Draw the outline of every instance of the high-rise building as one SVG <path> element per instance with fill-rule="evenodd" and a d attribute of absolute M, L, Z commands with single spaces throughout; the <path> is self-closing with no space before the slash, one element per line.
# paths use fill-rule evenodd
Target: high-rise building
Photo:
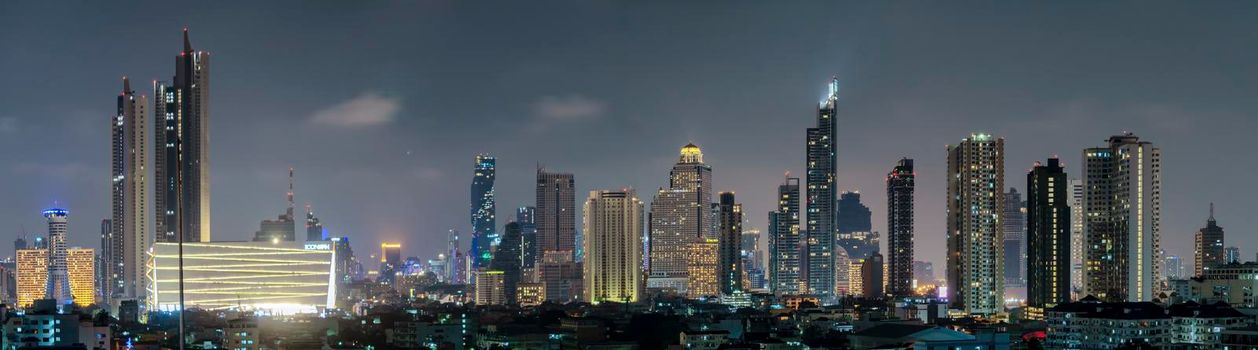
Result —
<path fill-rule="evenodd" d="M 537 228 L 535 220 L 535 207 L 531 206 L 527 206 L 518 208 L 516 214 L 516 223 L 520 224 L 521 238 L 522 275 L 525 282 L 535 282 L 534 270 L 537 260 L 537 250 L 538 246 L 537 237 Z"/>
<path fill-rule="evenodd" d="M 1004 282 L 1006 286 L 1006 292 L 1025 286 L 1025 278 L 1023 271 L 1025 264 L 1024 260 L 1026 244 L 1026 228 L 1025 213 L 1026 209 L 1022 199 L 1022 195 L 1015 187 L 1011 187 L 1004 194 L 1004 206 L 1001 219 L 1002 224 L 1001 229 L 1004 236 L 1003 244 L 1004 256 Z"/>
<path fill-rule="evenodd" d="M 685 294 L 688 278 L 687 256 L 690 243 L 698 242 L 705 238 L 713 237 L 711 227 L 711 168 L 703 162 L 703 155 L 699 147 L 691 143 L 681 148 L 679 159 L 670 172 L 669 187 L 659 189 L 651 205 L 649 223 L 648 288 L 669 289 Z"/>
<path fill-rule="evenodd" d="M 1194 276 L 1203 276 L 1205 270 L 1211 267 L 1232 262 L 1224 257 L 1224 247 L 1225 233 L 1223 228 L 1217 225 L 1214 215 L 1213 203 L 1210 204 L 1210 214 L 1208 218 L 1206 226 L 1198 230 L 1194 236 L 1194 259 L 1195 265 Z"/>
<path fill-rule="evenodd" d="M 928 261 L 913 261 L 913 275 L 918 285 L 933 285 L 936 281 L 936 277 L 933 268 L 933 263 Z"/>
<path fill-rule="evenodd" d="M 292 241 L 296 240 L 294 204 L 293 197 L 293 168 L 289 168 L 289 188 L 286 194 L 287 204 L 286 211 L 282 214 L 278 215 L 275 220 L 265 220 L 261 221 L 259 230 L 255 234 L 254 241 L 267 242 Z"/>
<path fill-rule="evenodd" d="M 496 250 L 492 261 L 490 265 L 490 269 L 503 272 L 503 295 L 507 304 L 516 304 L 516 289 L 521 280 L 522 258 L 521 250 L 523 243 L 521 225 L 512 221 L 504 226 L 501 243 Z"/>
<path fill-rule="evenodd" d="M 718 296 L 719 290 L 718 280 L 719 248 L 719 240 L 715 238 L 701 238 L 689 243 L 686 250 L 686 261 L 687 273 L 686 296 L 693 299 L 707 297 Z"/>
<path fill-rule="evenodd" d="M 1225 248 L 1224 254 L 1224 258 L 1225 262 L 1230 264 L 1233 263 L 1240 263 L 1240 251 L 1239 247 L 1233 246 Z"/>
<path fill-rule="evenodd" d="M 535 222 L 537 229 L 537 236 L 536 261 L 540 262 L 544 257 L 544 251 L 563 251 L 570 255 L 574 255 L 576 250 L 575 187 L 574 176 L 570 173 L 553 173 L 539 167 L 536 176 Z"/>
<path fill-rule="evenodd" d="M 113 247 L 113 225 L 111 219 L 102 219 L 100 225 L 100 250 L 96 260 L 96 285 L 101 287 L 98 293 L 98 299 L 107 302 L 116 296 L 121 298 L 122 294 L 118 291 L 125 291 L 125 288 L 115 290 L 114 281 L 122 282 L 121 266 L 111 264 L 107 262 L 116 256 L 121 258 L 121 254 L 113 254 L 111 251 Z"/>
<path fill-rule="evenodd" d="M 35 300 L 45 299 L 47 289 L 48 271 L 48 250 L 40 248 L 16 250 L 16 278 L 17 306 L 23 308 L 29 308 Z"/>
<path fill-rule="evenodd" d="M 862 295 L 867 298 L 882 298 L 884 295 L 883 283 L 884 279 L 884 260 L 882 255 L 876 251 L 861 263 L 861 280 Z"/>
<path fill-rule="evenodd" d="M 829 88 L 829 94 L 817 106 L 816 127 L 806 129 L 806 181 L 807 193 L 805 220 L 806 241 L 805 274 L 807 292 L 824 296 L 833 294 L 834 286 L 834 258 L 833 254 L 836 231 L 836 186 L 837 178 L 836 141 L 837 137 L 835 116 L 838 97 L 838 77 L 832 79 Z M 849 250 L 848 255 L 856 257 Z"/>
<path fill-rule="evenodd" d="M 503 272 L 490 269 L 473 271 L 474 281 L 474 302 L 479 305 L 500 305 L 507 304 L 505 289 L 505 277 Z"/>
<path fill-rule="evenodd" d="M 492 246 L 496 245 L 495 221 L 496 207 L 494 193 L 494 186 L 496 167 L 496 159 L 490 155 L 480 154 L 475 157 L 473 180 L 470 189 L 470 217 L 472 229 L 472 240 L 470 253 L 473 270 L 488 266 L 492 258 Z"/>
<path fill-rule="evenodd" d="M 610 301 L 624 303 L 640 301 L 643 296 L 642 241 L 644 205 L 638 198 L 634 189 L 619 191 L 591 191 L 584 205 L 583 225 L 585 258 L 583 262 L 583 300 L 593 303 Z"/>
<path fill-rule="evenodd" d="M 1004 204 L 1004 139 L 978 133 L 970 136 L 958 144 L 948 146 L 947 264 L 948 298 L 952 306 L 969 314 L 992 315 L 1003 311 L 1004 299 L 1003 247 L 1004 239 L 1001 224 L 1002 211 Z"/>
<path fill-rule="evenodd" d="M 176 72 L 171 85 L 165 82 L 154 82 L 154 105 L 155 187 L 154 200 L 156 241 L 161 242 L 179 242 L 178 231 L 186 242 L 210 242 L 210 219 L 209 96 L 209 53 L 204 51 L 193 51 L 186 27 L 183 32 L 183 49 L 176 58 Z"/>
<path fill-rule="evenodd" d="M 566 303 L 580 298 L 583 293 L 583 277 L 582 264 L 574 261 L 574 255 L 567 250 L 552 250 L 543 252 L 542 260 L 538 264 L 538 271 L 537 275 L 544 289 L 543 293 L 545 300 L 560 303 Z"/>
<path fill-rule="evenodd" d="M 1068 177 L 1058 158 L 1049 158 L 1046 164 L 1036 164 L 1027 176 L 1026 238 L 1027 242 L 1027 305 L 1040 311 L 1071 300 L 1070 279 L 1070 236 L 1071 211 L 1068 194 L 1070 190 Z"/>
<path fill-rule="evenodd" d="M 864 264 L 867 259 L 851 259 L 847 261 L 849 265 L 847 269 L 848 275 L 847 281 L 848 285 L 848 295 L 856 297 L 863 297 L 865 292 L 864 283 L 865 279 L 863 274 Z"/>
<path fill-rule="evenodd" d="M 54 299 L 60 304 L 68 304 L 73 303 L 73 299 L 67 265 L 67 245 L 66 241 L 68 232 L 68 211 L 60 208 L 51 208 L 43 211 L 43 215 L 48 221 L 48 239 L 49 243 L 48 254 L 48 276 L 46 285 L 45 298 Z"/>
<path fill-rule="evenodd" d="M 313 212 L 310 205 L 306 204 L 306 241 L 325 241 L 330 239 L 324 229 L 323 225 Z"/>
<path fill-rule="evenodd" d="M 837 245 L 844 248 L 849 257 L 860 259 L 866 258 L 877 250 L 880 245 L 878 235 L 872 231 L 872 211 L 861 202 L 861 194 L 857 191 L 845 191 L 840 194 L 837 204 L 838 211 L 837 218 Z"/>
<path fill-rule="evenodd" d="M 761 232 L 759 229 L 747 229 L 745 228 L 740 239 L 742 260 L 742 266 L 745 272 L 746 280 L 747 284 L 743 285 L 747 289 L 758 289 L 765 288 L 764 282 L 766 278 L 764 271 L 764 249 L 760 248 Z"/>
<path fill-rule="evenodd" d="M 150 167 L 148 157 L 148 98 L 143 95 L 137 96 L 130 86 L 129 80 L 124 76 L 122 91 L 117 100 L 117 107 L 112 124 L 112 159 L 111 163 L 112 185 L 112 204 L 111 227 L 102 246 L 106 283 L 107 289 L 102 294 L 108 298 L 132 298 L 141 297 L 144 291 L 144 255 L 149 243 L 148 202 L 148 172 Z"/>
<path fill-rule="evenodd" d="M 887 189 L 887 221 L 888 254 L 887 267 L 888 273 L 887 280 L 888 287 L 887 294 L 896 297 L 905 297 L 912 296 L 914 292 L 914 206 L 915 176 L 912 159 L 902 158 L 888 174 L 886 179 Z"/>
<path fill-rule="evenodd" d="M 800 220 L 799 211 L 800 193 L 799 178 L 791 178 L 788 174 L 783 184 L 778 186 L 777 197 L 778 202 L 776 210 L 769 213 L 769 243 L 770 253 L 769 280 L 771 292 L 785 294 L 797 294 L 805 291 L 802 278 L 802 250 L 800 236 Z"/>
<path fill-rule="evenodd" d="M 377 283 L 392 285 L 396 275 L 402 267 L 401 250 L 401 243 L 383 242 L 380 246 L 381 250 L 379 272 L 377 279 Z"/>
<path fill-rule="evenodd" d="M 1084 283 L 1083 274 L 1086 242 L 1084 234 L 1084 208 L 1083 201 L 1084 195 L 1083 180 L 1074 177 L 1070 182 L 1070 192 L 1069 205 L 1071 209 L 1070 235 L 1071 249 L 1070 255 L 1071 261 L 1071 272 L 1070 276 L 1072 295 L 1072 300 L 1079 300 L 1083 298 Z"/>
<path fill-rule="evenodd" d="M 1164 258 L 1164 262 L 1162 275 L 1171 280 L 1179 280 L 1186 279 L 1191 276 L 1186 276 L 1182 260 L 1179 256 L 1169 255 Z"/>
<path fill-rule="evenodd" d="M 67 275 L 71 291 L 71 295 L 74 303 L 83 307 L 91 305 L 96 302 L 97 287 L 96 280 L 96 250 L 89 248 L 83 248 L 75 247 L 73 248 L 68 248 L 66 258 Z"/>
<path fill-rule="evenodd" d="M 1152 301 L 1159 279 L 1157 265 L 1161 260 L 1160 231 L 1161 201 L 1160 149 L 1130 133 L 1110 137 L 1106 146 L 1083 150 L 1084 199 L 1086 250 L 1084 295 L 1092 295 L 1103 301 L 1124 302 Z"/>
<path fill-rule="evenodd" d="M 718 235 L 719 245 L 717 272 L 719 289 L 722 294 L 728 295 L 738 291 L 744 291 L 743 279 L 744 275 L 744 266 L 742 256 L 742 205 L 735 202 L 735 194 L 731 192 L 720 192 L 719 197 L 719 231 Z"/>
<path fill-rule="evenodd" d="M 449 284 L 462 284 L 467 283 L 466 276 L 466 271 L 463 267 L 464 263 L 460 261 L 463 253 L 460 247 L 458 230 L 450 229 L 449 234 L 448 245 L 446 250 L 447 258 L 446 278 Z"/>

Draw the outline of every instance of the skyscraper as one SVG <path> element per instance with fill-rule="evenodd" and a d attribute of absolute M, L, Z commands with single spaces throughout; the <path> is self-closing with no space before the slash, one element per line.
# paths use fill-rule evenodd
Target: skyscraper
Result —
<path fill-rule="evenodd" d="M 186 27 L 183 32 L 184 48 L 176 58 L 176 72 L 171 85 L 164 82 L 154 82 L 155 152 L 155 188 L 154 199 L 156 240 L 160 242 L 178 242 L 177 232 L 181 232 L 186 242 L 210 242 L 210 217 L 209 100 L 209 52 L 193 51 Z"/>
<path fill-rule="evenodd" d="M 293 168 L 289 168 L 289 185 L 286 193 L 287 207 L 285 212 L 277 216 L 276 220 L 265 220 L 261 221 L 259 230 L 255 234 L 254 241 L 295 241 L 296 236 L 295 225 L 293 178 L 294 172 Z"/>
<path fill-rule="evenodd" d="M 679 159 L 670 172 L 670 180 L 668 188 L 660 188 L 651 204 L 649 228 L 649 263 L 648 288 L 672 289 L 680 293 L 686 292 L 688 277 L 687 256 L 690 244 L 713 236 L 710 229 L 711 219 L 711 168 L 704 163 L 701 149 L 692 143 L 681 148 Z"/>
<path fill-rule="evenodd" d="M 1076 178 L 1070 179 L 1070 194 L 1069 203 L 1071 210 L 1071 230 L 1070 234 L 1071 250 L 1071 272 L 1070 276 L 1072 293 L 1072 299 L 1078 300 L 1083 298 L 1084 283 L 1083 274 L 1085 255 L 1084 247 L 1086 244 L 1084 233 L 1084 208 L 1083 201 L 1084 195 L 1083 180 Z"/>
<path fill-rule="evenodd" d="M 1003 311 L 1004 295 L 1003 233 L 1001 227 L 1004 197 L 1001 191 L 1004 187 L 1004 139 L 980 133 L 969 136 L 957 145 L 949 145 L 948 150 L 947 257 L 947 275 L 949 300 L 953 306 L 969 314 L 990 315 Z"/>
<path fill-rule="evenodd" d="M 392 285 L 395 280 L 395 276 L 399 271 L 402 265 L 401 252 L 401 243 L 382 242 L 380 246 L 381 250 L 379 272 L 377 279 L 377 283 Z"/>
<path fill-rule="evenodd" d="M 912 159 L 902 158 L 888 174 L 886 180 L 887 187 L 888 253 L 887 267 L 888 273 L 888 294 L 894 297 L 905 297 L 913 295 L 914 263 L 914 205 L 915 175 Z"/>
<path fill-rule="evenodd" d="M 504 226 L 501 243 L 494 254 L 490 269 L 503 272 L 503 294 L 507 304 L 516 304 L 516 289 L 521 280 L 522 258 L 522 232 L 521 225 L 516 222 L 511 222 Z"/>
<path fill-rule="evenodd" d="M 139 298 L 144 291 L 144 265 L 148 242 L 149 230 L 147 218 L 149 214 L 148 199 L 148 129 L 147 96 L 141 95 L 137 96 L 131 88 L 129 80 L 124 76 L 122 91 L 118 97 L 116 113 L 112 119 L 112 205 L 111 226 L 102 248 L 105 262 L 106 290 L 101 294 L 108 298 Z"/>
<path fill-rule="evenodd" d="M 330 239 L 324 231 L 323 225 L 319 219 L 314 214 L 309 203 L 306 206 L 306 241 L 325 241 Z"/>
<path fill-rule="evenodd" d="M 800 193 L 799 178 L 791 178 L 788 174 L 783 184 L 778 186 L 777 209 L 769 213 L 769 237 L 770 259 L 769 276 L 770 288 L 772 292 L 782 294 L 794 294 L 805 292 L 802 277 L 802 250 L 800 236 L 799 218 Z"/>
<path fill-rule="evenodd" d="M 537 240 L 537 228 L 535 220 L 535 207 L 531 206 L 517 208 L 515 221 L 520 225 L 521 233 L 521 241 L 522 273 L 524 282 L 536 282 L 534 274 L 534 269 L 536 264 L 538 243 Z"/>
<path fill-rule="evenodd" d="M 686 296 L 693 299 L 718 296 L 719 290 L 718 280 L 719 240 L 715 238 L 700 238 L 687 244 L 685 255 L 687 272 L 686 287 Z"/>
<path fill-rule="evenodd" d="M 1130 133 L 1110 137 L 1106 146 L 1084 149 L 1083 154 L 1085 233 L 1086 240 L 1085 285 L 1084 295 L 1090 294 L 1104 301 L 1152 301 L 1159 277 L 1157 263 L 1161 261 L 1160 232 L 1161 198 L 1160 149 Z"/>
<path fill-rule="evenodd" d="M 69 282 L 71 299 L 77 305 L 84 307 L 94 304 L 96 301 L 97 290 L 95 282 L 96 264 L 96 253 L 94 249 L 74 247 L 66 249 L 66 265 L 67 271 L 66 276 Z"/>
<path fill-rule="evenodd" d="M 49 260 L 48 250 L 43 248 L 30 248 L 16 250 L 16 277 L 17 307 L 29 308 L 35 300 L 45 299 L 49 274 L 48 266 Z"/>
<path fill-rule="evenodd" d="M 722 294 L 728 295 L 738 291 L 744 291 L 743 281 L 744 269 L 742 257 L 742 205 L 735 202 L 735 192 L 720 192 L 719 197 L 719 231 L 718 235 L 719 245 L 717 272 L 719 289 Z"/>
<path fill-rule="evenodd" d="M 644 278 L 642 268 L 642 232 L 644 205 L 638 198 L 633 189 L 618 191 L 609 190 L 591 191 L 584 205 L 583 223 L 585 260 L 583 262 L 583 300 L 593 303 L 612 301 L 625 303 L 638 301 L 642 298 Z"/>
<path fill-rule="evenodd" d="M 867 298 L 883 298 L 885 292 L 883 288 L 884 274 L 884 261 L 883 256 L 876 251 L 867 258 L 863 260 L 861 267 L 861 281 L 862 295 Z"/>
<path fill-rule="evenodd" d="M 490 155 L 480 154 L 475 157 L 473 178 L 470 189 L 470 218 L 472 229 L 472 241 L 470 253 L 473 270 L 488 266 L 492 258 L 492 246 L 496 244 L 495 224 L 496 207 L 494 195 L 494 186 L 496 167 L 496 159 Z"/>
<path fill-rule="evenodd" d="M 838 211 L 837 216 L 837 245 L 845 249 L 850 258 L 859 259 L 865 258 L 877 251 L 880 245 L 878 235 L 872 231 L 872 214 L 869 208 L 862 203 L 859 191 L 845 191 L 840 194 L 837 204 Z"/>
<path fill-rule="evenodd" d="M 575 185 L 573 173 L 551 173 L 540 167 L 537 169 L 536 182 L 535 222 L 537 229 L 536 265 L 544 258 L 544 252 L 551 251 L 563 251 L 570 255 L 575 255 L 575 224 Z"/>
<path fill-rule="evenodd" d="M 833 253 L 836 230 L 835 209 L 837 172 L 836 153 L 836 114 L 838 95 L 838 81 L 836 76 L 829 85 L 829 94 L 820 102 L 817 111 L 817 126 L 806 130 L 806 177 L 807 195 L 805 220 L 806 220 L 806 264 L 807 292 L 824 296 L 833 294 L 834 286 L 834 258 Z M 849 250 L 849 255 L 854 257 Z"/>
<path fill-rule="evenodd" d="M 1015 187 L 1010 187 L 1004 194 L 1004 207 L 1002 213 L 1002 232 L 1004 236 L 1003 244 L 1004 256 L 1004 281 L 1007 293 L 1014 289 L 1025 286 L 1023 270 L 1025 266 L 1023 259 L 1026 246 L 1026 232 L 1025 209 L 1021 195 Z"/>
<path fill-rule="evenodd" d="M 57 300 L 58 304 L 71 304 L 73 300 L 67 266 L 67 249 L 66 236 L 68 232 L 68 211 L 60 208 L 52 208 L 43 211 L 43 215 L 48 221 L 48 239 L 49 243 L 48 254 L 48 275 L 45 293 L 45 298 Z"/>
<path fill-rule="evenodd" d="M 1194 276 L 1204 276 L 1204 271 L 1215 266 L 1230 263 L 1224 255 L 1224 247 L 1225 233 L 1223 228 L 1217 225 L 1214 215 L 1213 203 L 1210 204 L 1210 214 L 1208 218 L 1206 226 L 1198 230 L 1194 236 L 1194 259 L 1195 265 Z"/>
<path fill-rule="evenodd" d="M 1070 280 L 1070 254 L 1071 246 L 1070 237 L 1071 209 L 1068 204 L 1070 187 L 1067 175 L 1058 158 L 1049 158 L 1046 164 L 1036 164 L 1027 176 L 1026 238 L 1027 242 L 1027 305 L 1039 312 L 1071 300 Z"/>

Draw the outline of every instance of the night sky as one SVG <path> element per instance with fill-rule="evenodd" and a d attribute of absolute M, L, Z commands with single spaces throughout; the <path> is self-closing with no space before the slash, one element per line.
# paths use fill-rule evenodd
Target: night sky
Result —
<path fill-rule="evenodd" d="M 886 231 L 884 176 L 901 156 L 914 158 L 918 167 L 916 257 L 942 266 L 945 249 L 945 146 L 979 130 L 1006 138 L 1006 187 L 1026 188 L 1025 174 L 1035 161 L 1060 154 L 1072 176 L 1078 173 L 1082 148 L 1102 145 L 1108 136 L 1129 130 L 1163 148 L 1163 245 L 1169 253 L 1191 258 L 1192 233 L 1206 222 L 1208 203 L 1216 202 L 1218 220 L 1247 260 L 1258 250 L 1258 216 L 1253 216 L 1255 159 L 1251 138 L 1258 129 L 1258 53 L 1258 4 L 1250 2 L 816 2 L 584 2 L 460 1 L 401 4 L 381 2 L 32 2 L 2 1 L 0 9 L 0 213 L 0 257 L 13 253 L 6 244 L 24 231 L 44 233 L 40 209 L 57 204 L 71 209 L 71 245 L 99 247 L 99 221 L 109 216 L 109 125 L 124 74 L 141 94 L 152 95 L 150 80 L 171 80 L 183 26 L 189 26 L 194 48 L 211 51 L 211 144 L 213 236 L 218 241 L 251 239 L 259 221 L 284 212 L 287 168 L 295 166 L 297 206 L 309 203 L 334 235 L 349 235 L 360 257 L 377 252 L 379 240 L 401 240 L 406 255 L 429 257 L 443 247 L 446 230 L 470 231 L 468 192 L 476 152 L 498 156 L 498 225 L 506 224 L 516 206 L 531 205 L 536 164 L 575 174 L 581 202 L 589 189 L 634 187 L 648 204 L 655 189 L 664 185 L 680 146 L 692 141 L 702 147 L 719 191 L 736 191 L 753 228 L 764 228 L 784 171 L 803 175 L 805 129 L 814 123 L 816 105 L 832 75 L 841 79 L 838 152 L 840 190 L 860 190 L 874 214 L 874 230 Z"/>

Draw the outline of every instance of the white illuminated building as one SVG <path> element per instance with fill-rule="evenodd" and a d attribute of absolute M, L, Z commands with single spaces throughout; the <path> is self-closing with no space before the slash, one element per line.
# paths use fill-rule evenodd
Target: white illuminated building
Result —
<path fill-rule="evenodd" d="M 331 242 L 323 241 L 295 242 L 196 242 L 184 244 L 184 283 L 186 307 L 212 310 L 233 309 L 257 310 L 274 314 L 314 313 L 324 308 L 334 307 L 335 289 L 332 282 L 335 257 Z M 148 270 L 149 281 L 147 303 L 150 310 L 175 311 L 179 309 L 179 278 L 178 243 L 154 243 L 150 256 Z"/>

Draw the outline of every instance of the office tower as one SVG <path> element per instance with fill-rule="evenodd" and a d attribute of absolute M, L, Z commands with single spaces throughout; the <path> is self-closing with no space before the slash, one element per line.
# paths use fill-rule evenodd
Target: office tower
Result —
<path fill-rule="evenodd" d="M 980 133 L 973 134 L 958 144 L 948 146 L 947 261 L 948 298 L 952 306 L 968 314 L 991 315 L 1003 311 L 1004 299 L 1003 247 L 1004 239 L 1001 224 L 1004 196 L 1001 191 L 1004 187 L 1004 139 Z"/>
<path fill-rule="evenodd" d="M 744 287 L 747 289 L 760 289 L 765 287 L 764 282 L 766 277 L 764 273 L 764 250 L 760 248 L 761 234 L 761 230 L 752 228 L 754 229 L 744 229 L 740 239 L 741 248 L 742 266 L 746 278 Z"/>
<path fill-rule="evenodd" d="M 861 279 L 862 295 L 867 298 L 880 298 L 884 297 L 883 283 L 884 279 L 884 260 L 882 255 L 876 251 L 861 263 Z"/>
<path fill-rule="evenodd" d="M 1083 271 L 1084 267 L 1085 253 L 1084 247 L 1086 244 L 1084 233 L 1084 207 L 1083 203 L 1084 193 L 1083 180 L 1076 178 L 1070 179 L 1070 192 L 1069 205 L 1071 209 L 1070 235 L 1071 249 L 1071 272 L 1070 276 L 1072 295 L 1072 300 L 1078 300 L 1084 297 L 1082 294 L 1084 287 Z"/>
<path fill-rule="evenodd" d="M 713 237 L 711 227 L 711 168 L 703 162 L 703 154 L 699 147 L 691 143 L 681 148 L 678 162 L 671 168 L 668 188 L 659 188 L 651 205 L 649 221 L 648 280 L 648 288 L 672 289 L 685 295 L 688 277 L 687 256 L 690 243 L 698 242 L 702 239 Z"/>
<path fill-rule="evenodd" d="M 521 252 L 522 238 L 521 225 L 515 222 L 511 222 L 504 226 L 501 243 L 495 252 L 490 266 L 491 270 L 501 271 L 503 275 L 503 293 L 507 304 L 516 304 L 516 288 L 521 280 L 522 256 Z"/>
<path fill-rule="evenodd" d="M 1194 259 L 1195 265 L 1194 276 L 1203 276 L 1205 270 L 1211 267 L 1232 262 L 1224 256 L 1224 245 L 1225 233 L 1223 228 L 1217 225 L 1214 215 L 1213 203 L 1210 204 L 1210 214 L 1208 218 L 1206 226 L 1198 230 L 1194 237 Z"/>
<path fill-rule="evenodd" d="M 836 199 L 836 138 L 837 138 L 835 117 L 838 95 L 838 82 L 836 76 L 829 85 L 829 93 L 817 108 L 816 127 L 806 129 L 806 180 L 807 194 L 805 220 L 806 242 L 805 271 L 804 275 L 807 280 L 807 292 L 823 296 L 833 294 L 834 284 L 834 267 L 833 254 L 836 229 L 835 205 Z M 848 251 L 849 256 L 857 257 L 854 252 Z"/>
<path fill-rule="evenodd" d="M 291 167 L 288 172 L 289 176 L 289 181 L 288 192 L 286 193 L 287 205 L 286 211 L 282 214 L 278 215 L 275 220 L 263 220 L 260 224 L 260 230 L 255 233 L 254 241 L 270 242 L 289 241 L 296 241 L 295 224 L 293 182 L 293 175 L 294 171 Z"/>
<path fill-rule="evenodd" d="M 913 269 L 913 276 L 918 286 L 925 285 L 934 285 L 936 281 L 936 277 L 933 270 L 933 263 L 926 261 L 912 261 Z"/>
<path fill-rule="evenodd" d="M 539 263 L 544 257 L 544 251 L 563 251 L 570 255 L 574 254 L 576 249 L 575 192 L 574 176 L 570 173 L 553 173 L 539 167 L 536 174 L 536 197 L 534 217 L 537 230 L 537 238 L 536 259 Z"/>
<path fill-rule="evenodd" d="M 306 206 L 306 241 L 325 241 L 329 239 L 328 235 L 324 230 L 323 224 L 321 222 L 314 214 L 309 203 Z"/>
<path fill-rule="evenodd" d="M 154 82 L 154 108 L 155 132 L 153 136 L 155 157 L 154 200 L 156 241 L 161 242 L 178 242 L 177 232 L 182 232 L 183 240 L 191 242 L 209 242 L 211 232 L 210 204 L 209 113 L 209 52 L 193 51 L 186 27 L 183 32 L 184 48 L 176 58 L 176 72 L 171 85 L 165 82 Z"/>
<path fill-rule="evenodd" d="M 73 296 L 71 290 L 67 267 L 67 255 L 66 236 L 68 232 L 68 211 L 60 208 L 52 208 L 43 211 L 43 216 L 47 219 L 48 225 L 48 275 L 45 294 L 45 298 L 57 300 L 58 304 L 68 304 L 73 303 Z"/>
<path fill-rule="evenodd" d="M 1049 158 L 1046 164 L 1037 163 L 1027 175 L 1026 229 L 1027 253 L 1026 269 L 1027 273 L 1027 305 L 1040 311 L 1071 300 L 1070 280 L 1070 243 L 1071 211 L 1068 194 L 1070 190 L 1069 179 L 1058 158 Z"/>
<path fill-rule="evenodd" d="M 474 302 L 478 305 L 502 305 L 507 304 L 505 289 L 505 277 L 503 271 L 489 270 L 473 271 L 474 281 Z"/>
<path fill-rule="evenodd" d="M 1169 255 L 1164 258 L 1164 271 L 1161 273 L 1169 280 L 1179 280 L 1186 279 L 1191 276 L 1185 276 L 1184 272 L 1182 259 L 1178 256 Z"/>
<path fill-rule="evenodd" d="M 148 248 L 149 227 L 147 218 L 149 214 L 148 199 L 148 128 L 147 97 L 142 95 L 137 96 L 130 86 L 129 78 L 123 77 L 122 91 L 117 100 L 116 113 L 112 119 L 112 157 L 111 161 L 112 205 L 111 227 L 102 246 L 105 263 L 105 274 L 107 278 L 107 290 L 102 294 L 108 298 L 133 298 L 141 296 L 145 287 L 144 255 Z"/>
<path fill-rule="evenodd" d="M 1161 260 L 1160 233 L 1161 200 L 1160 149 L 1130 133 L 1110 137 L 1106 146 L 1083 150 L 1084 199 L 1086 250 L 1084 295 L 1092 295 L 1104 301 L 1115 302 L 1152 301 L 1159 276 L 1156 264 Z"/>
<path fill-rule="evenodd" d="M 384 284 L 393 284 L 396 275 L 402 265 L 401 254 L 401 243 L 382 242 L 380 246 L 381 250 L 379 272 L 377 279 L 377 283 Z"/>
<path fill-rule="evenodd" d="M 534 269 L 536 264 L 538 243 L 537 240 L 537 228 L 535 220 L 535 207 L 531 206 L 517 208 L 516 221 L 520 226 L 521 234 L 521 244 L 522 270 L 523 280 L 527 282 L 535 282 Z"/>
<path fill-rule="evenodd" d="M 781 294 L 795 294 L 803 292 L 801 265 L 802 261 L 799 220 L 800 189 L 798 178 L 791 178 L 788 174 L 783 184 L 778 186 L 777 209 L 769 213 L 770 255 L 769 279 L 771 292 Z"/>
<path fill-rule="evenodd" d="M 896 297 L 913 296 L 914 262 L 914 203 L 915 175 L 912 159 L 902 158 L 888 174 L 886 178 L 887 189 L 888 251 L 887 268 L 888 272 L 887 281 L 888 287 L 887 294 Z"/>
<path fill-rule="evenodd" d="M 66 260 L 67 274 L 73 302 L 81 307 L 85 307 L 94 304 L 96 301 L 96 254 L 95 250 L 90 248 L 80 248 L 76 247 L 67 249 Z"/>
<path fill-rule="evenodd" d="M 1225 248 L 1225 257 L 1224 261 L 1229 264 L 1236 263 L 1240 263 L 1240 248 L 1233 246 Z"/>
<path fill-rule="evenodd" d="M 687 273 L 685 295 L 689 298 L 694 299 L 717 296 L 719 292 L 718 278 L 719 248 L 719 240 L 715 238 L 700 238 L 687 244 L 685 254 Z"/>
<path fill-rule="evenodd" d="M 837 220 L 837 245 L 845 249 L 849 257 L 861 259 L 866 258 L 878 249 L 879 243 L 878 234 L 872 231 L 872 214 L 868 207 L 861 202 L 861 194 L 856 191 L 844 191 L 840 195 L 837 205 L 838 209 Z"/>
<path fill-rule="evenodd" d="M 742 205 L 735 202 L 735 194 L 731 192 L 720 192 L 719 197 L 719 224 L 718 235 L 719 247 L 717 271 L 720 292 L 725 295 L 744 290 L 743 283 L 744 270 L 742 256 Z"/>
<path fill-rule="evenodd" d="M 610 301 L 626 303 L 640 301 L 643 292 L 642 243 L 644 205 L 632 189 L 620 191 L 591 191 L 584 205 L 583 225 L 585 258 L 583 262 L 583 300 L 593 303 Z"/>
<path fill-rule="evenodd" d="M 32 249 L 24 249 L 16 251 L 16 289 L 18 301 L 17 305 L 22 308 L 29 308 L 35 300 L 45 299 L 47 290 L 49 256 L 47 249 L 34 248 Z"/>
<path fill-rule="evenodd" d="M 472 268 L 477 269 L 488 266 L 492 258 L 492 246 L 496 245 L 495 221 L 496 207 L 494 196 L 494 186 L 496 167 L 496 159 L 490 155 L 480 154 L 475 157 L 474 170 L 474 175 L 470 189 L 470 200 L 471 206 L 470 214 L 472 229 L 472 240 L 471 249 L 469 254 L 472 258 Z"/>
<path fill-rule="evenodd" d="M 1004 281 L 1007 291 L 1015 288 L 1024 286 L 1024 278 L 1023 269 L 1026 263 L 1023 261 L 1026 237 L 1025 207 L 1023 203 L 1022 196 L 1015 187 L 1010 187 L 1008 191 L 1004 193 L 1004 208 L 1002 214 L 1002 232 L 1004 236 L 1003 246 L 1004 254 Z"/>

